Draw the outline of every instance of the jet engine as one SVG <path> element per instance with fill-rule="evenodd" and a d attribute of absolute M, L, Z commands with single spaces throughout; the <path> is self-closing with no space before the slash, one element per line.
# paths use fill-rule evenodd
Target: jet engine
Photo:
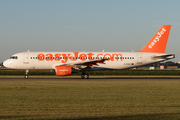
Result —
<path fill-rule="evenodd" d="M 57 76 L 64 76 L 71 75 L 73 71 L 73 70 L 72 66 L 56 66 L 55 72 Z"/>

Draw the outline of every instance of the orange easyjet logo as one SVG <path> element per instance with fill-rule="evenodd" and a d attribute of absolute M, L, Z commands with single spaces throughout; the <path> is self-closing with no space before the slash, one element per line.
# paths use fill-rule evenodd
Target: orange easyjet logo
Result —
<path fill-rule="evenodd" d="M 159 32 L 157 34 L 155 38 L 150 44 L 148 47 L 151 49 L 156 43 L 160 41 L 161 36 L 165 33 L 166 29 L 162 28 L 163 29 Z"/>
<path fill-rule="evenodd" d="M 107 62 L 108 61 L 112 61 L 121 59 L 122 62 L 122 54 L 97 54 L 97 56 L 93 56 L 95 55 L 92 53 L 91 53 L 83 54 L 85 53 L 79 54 L 79 52 L 73 52 L 73 55 L 69 54 L 64 54 L 66 53 L 60 54 L 54 54 L 54 55 L 50 53 L 48 54 L 39 54 L 37 55 L 37 59 L 40 61 L 46 60 L 47 61 L 61 61 L 62 63 L 66 63 L 68 60 L 75 61 L 79 59 L 79 60 L 83 61 L 88 60 L 92 60 L 99 59 L 108 58 Z"/>

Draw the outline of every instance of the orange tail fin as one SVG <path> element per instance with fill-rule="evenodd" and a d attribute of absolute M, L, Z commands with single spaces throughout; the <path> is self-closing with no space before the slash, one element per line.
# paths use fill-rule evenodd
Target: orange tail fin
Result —
<path fill-rule="evenodd" d="M 165 53 L 166 46 L 168 39 L 169 34 L 171 26 L 172 25 L 163 25 L 158 31 L 146 45 L 144 48 L 136 52 L 145 52 L 160 53 Z"/>

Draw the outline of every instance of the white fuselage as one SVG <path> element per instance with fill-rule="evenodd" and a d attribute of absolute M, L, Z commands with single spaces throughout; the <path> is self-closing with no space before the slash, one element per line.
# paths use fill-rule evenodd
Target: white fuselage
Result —
<path fill-rule="evenodd" d="M 47 69 L 55 69 L 56 66 L 65 65 L 71 65 L 72 63 L 72 66 L 77 67 L 79 62 L 80 63 L 99 59 L 109 58 L 109 60 L 107 60 L 102 64 L 98 64 L 98 66 L 94 66 L 97 70 L 100 69 L 124 69 L 131 68 L 153 63 L 162 61 L 167 60 L 167 58 L 155 58 L 155 56 L 160 56 L 167 55 L 169 54 L 155 53 L 154 53 L 134 52 L 21 52 L 23 53 L 18 53 L 13 55 L 11 58 L 7 60 L 3 63 L 5 67 L 13 69 L 23 69 L 27 70 L 38 69 L 42 70 Z M 175 56 L 173 56 L 168 59 L 174 58 L 173 57 Z M 94 68 L 90 69 L 88 70 L 94 70 L 92 69 Z"/>

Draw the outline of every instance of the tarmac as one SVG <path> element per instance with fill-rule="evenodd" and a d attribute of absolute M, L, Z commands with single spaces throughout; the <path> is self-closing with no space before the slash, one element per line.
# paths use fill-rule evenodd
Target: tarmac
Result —
<path fill-rule="evenodd" d="M 55 76 L 29 76 L 29 78 L 27 79 L 24 78 L 24 76 L 0 76 L 0 81 L 5 80 L 10 80 L 14 81 L 14 80 L 16 81 L 20 80 L 25 81 L 29 81 L 33 80 L 34 81 L 44 81 L 42 80 L 49 81 L 55 80 L 60 81 L 110 81 L 114 80 L 119 81 L 123 81 L 140 80 L 145 81 L 150 80 L 154 80 L 152 81 L 157 80 L 157 81 L 164 80 L 170 80 L 170 81 L 175 80 L 177 80 L 175 81 L 180 80 L 180 76 L 92 76 L 88 79 L 84 79 L 80 78 L 80 76 L 61 77 Z"/>

